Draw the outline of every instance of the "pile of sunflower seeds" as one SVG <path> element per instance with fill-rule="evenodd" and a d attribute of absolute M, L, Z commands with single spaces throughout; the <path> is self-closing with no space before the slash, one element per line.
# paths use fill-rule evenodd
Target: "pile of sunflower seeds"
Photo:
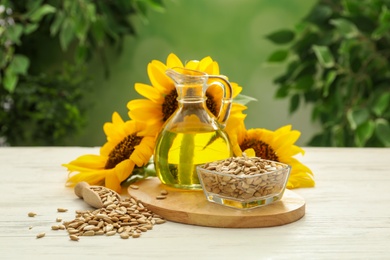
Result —
<path fill-rule="evenodd" d="M 199 169 L 205 191 L 227 197 L 243 200 L 249 200 L 280 193 L 284 188 L 284 186 L 289 170 L 287 166 L 273 161 L 264 160 L 258 157 L 232 157 L 221 161 L 208 163 Z"/>
<path fill-rule="evenodd" d="M 51 226 L 51 230 L 67 230 L 69 237 L 72 241 L 78 241 L 81 236 L 95 236 L 99 235 L 112 236 L 119 233 L 121 239 L 136 238 L 140 237 L 142 233 L 152 229 L 155 224 L 161 224 L 167 222 L 162 217 L 150 211 L 140 202 L 131 197 L 123 199 L 111 190 L 104 187 L 95 187 L 96 191 L 102 200 L 104 207 L 93 210 L 77 210 L 75 219 L 68 221 L 64 221 L 60 224 Z M 38 233 L 37 238 L 45 237 L 45 233 Z M 66 212 L 68 209 L 59 208 L 57 212 Z M 37 214 L 30 212 L 28 216 L 33 217 Z M 56 221 L 61 222 L 62 218 L 57 218 Z"/>
<path fill-rule="evenodd" d="M 90 236 L 101 235 L 112 236 L 118 233 L 122 239 L 126 239 L 130 237 L 136 238 L 140 237 L 142 233 L 152 229 L 155 224 L 161 224 L 166 222 L 162 217 L 150 211 L 140 202 L 131 197 L 123 200 L 119 197 L 111 190 L 104 187 L 99 187 L 97 191 L 102 200 L 104 207 L 92 211 L 90 210 L 80 210 L 76 211 L 76 217 L 74 220 L 67 222 L 62 222 L 69 234 L 71 240 L 78 241 L 80 236 Z"/>

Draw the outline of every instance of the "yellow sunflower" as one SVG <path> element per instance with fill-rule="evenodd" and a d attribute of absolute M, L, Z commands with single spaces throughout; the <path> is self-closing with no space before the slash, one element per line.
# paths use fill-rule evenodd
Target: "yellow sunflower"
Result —
<path fill-rule="evenodd" d="M 243 140 L 245 136 L 245 130 L 246 130 L 244 122 L 246 116 L 243 112 L 247 107 L 243 105 L 238 104 L 235 106 L 233 106 L 230 112 L 230 116 L 227 121 L 226 126 L 224 130 L 228 134 L 233 152 L 234 156 L 241 156 L 242 152 L 241 149 L 239 145 Z"/>
<path fill-rule="evenodd" d="M 219 67 L 217 62 L 212 60 L 210 57 L 206 57 L 199 61 L 191 60 L 184 65 L 181 61 L 175 54 L 171 53 L 168 57 L 165 64 L 157 60 L 154 60 L 148 64 L 147 71 L 151 85 L 139 83 L 135 83 L 135 90 L 146 99 L 137 99 L 129 101 L 127 105 L 129 112 L 129 116 L 134 120 L 155 125 L 160 129 L 163 124 L 173 113 L 178 108 L 177 97 L 177 92 L 174 83 L 165 73 L 168 68 L 179 67 L 201 71 L 211 75 L 219 75 Z M 220 87 L 214 86 L 210 86 L 206 92 L 206 104 L 211 113 L 217 115 L 220 109 L 222 100 L 222 91 Z M 232 96 L 235 97 L 241 92 L 242 88 L 237 83 L 231 82 L 233 90 Z M 239 105 L 233 102 L 232 108 L 237 105 Z"/>
<path fill-rule="evenodd" d="M 73 186 L 79 182 L 85 181 L 92 185 L 103 185 L 109 188 L 117 191 L 121 190 L 121 182 L 127 179 L 132 174 L 134 167 L 141 167 L 147 164 L 153 153 L 155 142 L 155 132 L 147 128 L 145 124 L 131 120 L 127 121 L 123 121 L 119 114 L 114 112 L 112 116 L 112 122 L 105 123 L 103 128 L 107 138 L 107 142 L 101 147 L 99 155 L 95 155 L 89 154 L 81 156 L 67 164 L 62 165 L 68 169 L 69 173 L 67 182 L 67 186 Z"/>
<path fill-rule="evenodd" d="M 290 165 L 292 167 L 287 186 L 287 188 L 309 187 L 313 187 L 315 183 L 312 171 L 306 166 L 293 157 L 298 154 L 304 154 L 304 150 L 294 144 L 298 139 L 300 135 L 300 132 L 296 130 L 291 130 L 291 125 L 286 125 L 274 131 L 259 128 L 246 130 L 241 129 L 240 137 L 235 133 L 230 137 L 235 140 L 239 145 L 241 153 L 245 152 L 249 155 L 260 157 L 264 159 L 276 161 Z"/>

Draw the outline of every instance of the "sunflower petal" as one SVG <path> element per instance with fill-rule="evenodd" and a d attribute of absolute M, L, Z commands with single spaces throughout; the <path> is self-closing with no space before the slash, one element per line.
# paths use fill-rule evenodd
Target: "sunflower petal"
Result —
<path fill-rule="evenodd" d="M 138 109 L 134 109 L 130 111 L 129 110 L 129 115 L 132 119 L 147 123 L 152 124 L 159 122 L 162 124 L 163 120 L 163 116 L 158 116 L 158 112 L 161 110 L 151 108 L 147 110 L 144 110 L 140 108 Z"/>
<path fill-rule="evenodd" d="M 112 117 L 112 123 L 115 124 L 120 124 L 124 123 L 123 119 L 121 117 L 118 112 L 114 111 L 116 112 L 113 112 Z"/>
<path fill-rule="evenodd" d="M 219 66 L 217 62 L 213 62 L 209 64 L 205 67 L 204 67 L 203 71 L 210 75 L 219 75 Z"/>
<path fill-rule="evenodd" d="M 77 184 L 77 183 L 85 181 L 91 185 L 100 185 L 103 181 L 106 175 L 107 171 L 108 170 L 98 170 L 96 171 L 90 171 L 82 172 L 75 174 L 70 174 L 68 180 L 67 178 L 66 186 L 71 186 L 71 187 Z"/>
<path fill-rule="evenodd" d="M 288 158 L 294 156 L 298 154 L 304 154 L 304 150 L 300 147 L 293 145 L 292 145 L 287 148 L 289 149 L 284 149 L 280 151 L 283 151 L 277 154 L 280 154 L 279 159 L 282 160 L 285 158 Z"/>
<path fill-rule="evenodd" d="M 131 174 L 133 170 L 135 165 L 134 162 L 129 159 L 125 160 L 116 165 L 115 169 L 114 167 L 114 172 L 120 182 L 121 182 L 127 179 Z"/>
<path fill-rule="evenodd" d="M 147 69 L 149 78 L 153 87 L 154 87 L 161 93 L 167 94 L 171 92 L 175 87 L 173 82 L 172 81 L 165 73 L 166 69 L 167 69 L 165 65 L 163 66 L 165 67 L 161 68 L 162 67 L 157 65 L 161 63 L 156 63 L 155 61 L 151 63 L 150 62 Z"/>
<path fill-rule="evenodd" d="M 106 160 L 102 157 L 98 155 L 86 154 L 87 155 L 83 155 L 72 161 L 68 164 L 64 164 L 64 166 L 71 170 L 76 167 L 94 169 L 101 169 L 103 165 L 104 168 L 105 161 Z"/>
<path fill-rule="evenodd" d="M 205 56 L 207 57 L 202 58 L 199 63 L 198 68 L 198 70 L 203 71 L 209 74 L 213 75 L 213 73 L 209 73 L 209 72 L 213 72 L 212 69 L 213 62 L 214 62 L 210 56 Z M 208 69 L 210 70 L 207 70 Z"/>
<path fill-rule="evenodd" d="M 230 82 L 231 85 L 233 90 L 232 97 L 234 98 L 238 96 L 241 92 L 242 91 L 242 87 L 237 84 L 238 83 Z"/>
<path fill-rule="evenodd" d="M 315 186 L 315 182 L 313 176 L 311 175 L 300 172 L 295 174 L 290 174 L 290 176 L 286 187 L 289 189 L 300 188 L 309 187 L 313 187 Z"/>
<path fill-rule="evenodd" d="M 256 153 L 254 149 L 253 148 L 249 148 L 245 150 L 244 153 L 245 153 L 247 157 L 255 157 L 256 155 Z"/>
<path fill-rule="evenodd" d="M 111 189 L 117 192 L 121 192 L 121 189 L 120 182 L 117 176 L 114 171 L 111 171 L 106 175 L 105 180 L 105 186 L 110 189 Z"/>
<path fill-rule="evenodd" d="M 158 103 L 162 104 L 164 100 L 162 96 L 159 91 L 155 88 L 146 84 L 136 83 L 135 86 L 135 90 L 141 95 L 156 103 Z"/>
<path fill-rule="evenodd" d="M 179 67 L 184 67 L 183 63 L 181 61 L 175 54 L 172 53 L 168 55 L 167 61 L 166 63 L 168 68 Z"/>
<path fill-rule="evenodd" d="M 185 65 L 185 68 L 193 70 L 200 70 L 198 69 L 199 67 L 199 63 L 201 63 L 197 60 L 192 60 L 188 61 Z"/>
<path fill-rule="evenodd" d="M 156 104 L 150 100 L 142 99 L 135 99 L 130 101 L 127 104 L 127 108 L 130 110 L 138 108 L 151 107 L 157 107 L 155 108 L 162 106 L 158 104 Z"/>

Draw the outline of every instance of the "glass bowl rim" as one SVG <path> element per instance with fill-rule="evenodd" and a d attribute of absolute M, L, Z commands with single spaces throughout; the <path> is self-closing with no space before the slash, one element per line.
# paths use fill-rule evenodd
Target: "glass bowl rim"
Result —
<path fill-rule="evenodd" d="M 203 168 L 203 166 L 209 163 L 216 163 L 221 162 L 227 160 L 226 159 L 215 161 L 214 161 L 206 163 L 196 166 L 196 168 L 199 175 L 200 171 L 207 173 L 212 174 L 237 178 L 250 178 L 268 175 L 277 173 L 288 170 L 287 179 L 289 175 L 292 168 L 291 165 L 271 160 L 260 159 L 263 161 L 272 162 L 273 162 L 283 166 L 283 168 L 270 171 L 264 173 L 246 174 L 237 174 L 225 173 L 214 170 L 211 170 Z M 201 176 L 198 177 L 201 178 Z M 260 157 L 255 157 L 258 158 Z"/>

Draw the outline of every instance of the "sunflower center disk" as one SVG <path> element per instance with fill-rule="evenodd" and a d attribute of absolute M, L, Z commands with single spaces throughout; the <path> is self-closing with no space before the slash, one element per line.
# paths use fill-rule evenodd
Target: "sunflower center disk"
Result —
<path fill-rule="evenodd" d="M 210 94 L 206 93 L 206 97 L 207 97 L 206 101 L 206 105 L 210 112 L 215 116 L 219 115 L 218 114 L 217 107 L 217 105 L 213 98 Z"/>
<path fill-rule="evenodd" d="M 142 140 L 142 137 L 136 136 L 136 134 L 131 134 L 124 138 L 121 142 L 117 144 L 113 150 L 109 153 L 108 159 L 105 166 L 105 169 L 111 169 L 124 160 L 129 159 L 130 156 L 133 152 L 136 146 L 140 144 Z"/>
<path fill-rule="evenodd" d="M 169 94 L 165 96 L 164 101 L 162 105 L 163 118 L 163 122 L 165 122 L 176 110 L 178 106 L 177 98 L 178 96 L 176 89 L 173 89 Z"/>
<path fill-rule="evenodd" d="M 246 149 L 253 148 L 257 157 L 267 160 L 279 161 L 277 156 L 275 152 L 272 148 L 271 146 L 264 142 L 259 140 L 244 140 L 243 144 L 241 146 L 242 151 L 245 151 Z"/>

